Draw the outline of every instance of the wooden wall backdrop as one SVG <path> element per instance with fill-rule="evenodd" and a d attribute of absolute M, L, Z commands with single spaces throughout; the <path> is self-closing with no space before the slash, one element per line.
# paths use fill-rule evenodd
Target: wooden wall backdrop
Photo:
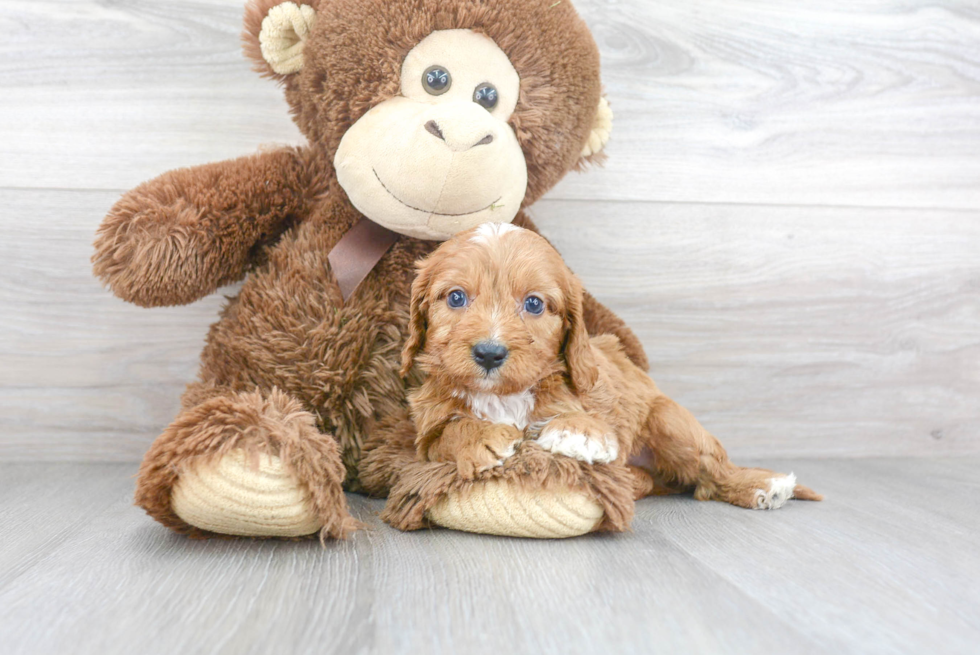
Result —
<path fill-rule="evenodd" d="M 740 457 L 964 454 L 980 452 L 980 6 L 973 0 L 752 0 L 577 0 L 603 52 L 605 86 L 617 116 L 606 168 L 568 177 L 532 213 L 594 293 L 623 315 L 646 343 L 660 386 L 691 409 Z M 242 0 L 129 0 L 125 2 L 0 0 L 0 370 L 0 458 L 7 460 L 136 460 L 172 417 L 183 385 L 193 378 L 203 338 L 222 301 L 220 294 L 188 307 L 147 311 L 116 300 L 91 277 L 88 260 L 97 223 L 122 191 L 166 170 L 250 153 L 261 144 L 301 142 L 277 87 L 251 72 L 238 47 Z"/>

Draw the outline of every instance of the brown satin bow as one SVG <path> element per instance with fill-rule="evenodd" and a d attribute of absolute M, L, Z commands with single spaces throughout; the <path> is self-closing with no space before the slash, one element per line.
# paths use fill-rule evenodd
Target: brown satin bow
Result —
<path fill-rule="evenodd" d="M 328 259 L 345 303 L 355 290 L 398 239 L 400 235 L 366 218 L 362 217 L 336 244 L 328 254 Z"/>

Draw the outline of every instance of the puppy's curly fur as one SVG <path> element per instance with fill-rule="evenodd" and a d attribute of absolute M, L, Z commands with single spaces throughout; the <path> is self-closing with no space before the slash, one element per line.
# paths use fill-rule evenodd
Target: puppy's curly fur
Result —
<path fill-rule="evenodd" d="M 746 508 L 775 509 L 792 497 L 817 501 L 823 497 L 795 482 L 795 476 L 733 465 L 718 440 L 705 430 L 690 413 L 662 393 L 650 377 L 628 359 L 615 335 L 589 337 L 583 318 L 583 286 L 542 236 L 512 225 L 486 224 L 452 238 L 423 261 L 412 289 L 410 335 L 402 354 L 402 374 L 407 374 L 416 363 L 428 377 L 410 397 L 411 412 L 416 428 L 416 449 L 422 460 L 456 463 L 459 475 L 467 479 L 499 466 L 527 444 L 591 464 L 627 464 L 634 478 L 635 497 L 673 492 L 692 492 L 700 500 L 720 500 Z"/>

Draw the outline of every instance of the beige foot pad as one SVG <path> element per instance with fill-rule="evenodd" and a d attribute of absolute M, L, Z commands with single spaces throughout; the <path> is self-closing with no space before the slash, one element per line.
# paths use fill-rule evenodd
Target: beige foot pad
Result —
<path fill-rule="evenodd" d="M 564 538 L 578 536 L 595 530 L 603 519 L 604 513 L 602 506 L 586 492 L 569 490 L 553 491 L 539 489 L 531 493 L 521 490 L 514 485 L 500 480 L 490 480 L 473 484 L 463 492 L 451 492 L 441 499 L 426 512 L 426 517 L 433 523 L 451 529 L 476 533 L 529 538 Z"/>
<path fill-rule="evenodd" d="M 182 520 L 195 527 L 214 533 L 242 536 L 275 537 L 297 537 L 316 533 L 321 526 L 314 513 L 308 490 L 305 485 L 286 472 L 280 459 L 276 456 L 260 455 L 257 462 L 248 462 L 244 451 L 236 448 L 219 460 L 193 462 L 182 470 L 172 491 L 171 500 L 173 510 Z"/>

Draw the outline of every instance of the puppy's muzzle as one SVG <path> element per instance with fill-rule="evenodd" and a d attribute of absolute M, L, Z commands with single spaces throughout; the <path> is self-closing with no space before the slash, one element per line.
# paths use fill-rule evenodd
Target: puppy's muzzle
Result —
<path fill-rule="evenodd" d="M 471 352 L 474 360 L 480 366 L 488 372 L 489 372 L 501 366 L 507 358 L 509 354 L 508 348 L 504 345 L 500 343 L 491 341 L 484 341 L 474 345 Z"/>

